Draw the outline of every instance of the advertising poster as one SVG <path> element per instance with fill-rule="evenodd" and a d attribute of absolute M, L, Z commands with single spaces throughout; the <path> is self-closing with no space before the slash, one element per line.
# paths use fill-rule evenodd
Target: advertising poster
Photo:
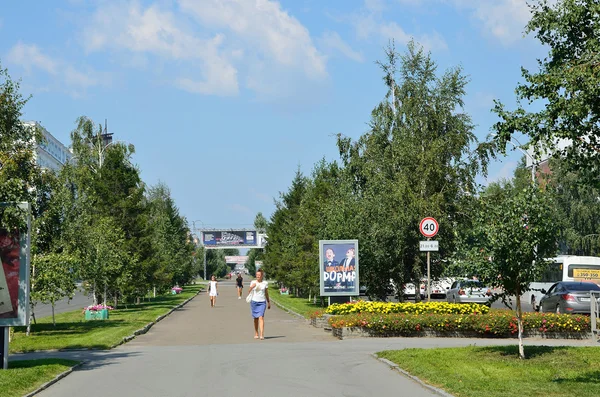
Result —
<path fill-rule="evenodd" d="M 255 230 L 249 231 L 224 231 L 203 231 L 203 245 L 208 248 L 222 248 L 246 246 L 257 246 L 258 243 L 257 238 L 257 233 Z"/>
<path fill-rule="evenodd" d="M 0 326 L 26 326 L 29 320 L 29 272 L 28 249 L 28 233 L 15 230 L 0 229 L 0 257 L 2 264 L 0 268 Z M 28 204 L 25 209 L 29 209 Z"/>
<path fill-rule="evenodd" d="M 320 254 L 320 292 L 321 296 L 359 296 L 359 273 L 358 240 L 322 240 L 319 242 Z"/>

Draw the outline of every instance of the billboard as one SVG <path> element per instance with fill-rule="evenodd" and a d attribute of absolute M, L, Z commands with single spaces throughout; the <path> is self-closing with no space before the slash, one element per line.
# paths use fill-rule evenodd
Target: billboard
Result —
<path fill-rule="evenodd" d="M 21 227 L 25 230 L 0 228 L 0 256 L 2 264 L 0 271 L 0 326 L 24 326 L 28 324 L 29 318 L 29 228 L 30 224 L 29 203 L 2 203 L 1 207 L 15 206 L 27 212 L 27 227 Z"/>
<path fill-rule="evenodd" d="M 359 269 L 358 240 L 319 240 L 320 274 L 320 296 L 359 296 Z"/>
<path fill-rule="evenodd" d="M 258 245 L 257 236 L 257 232 L 253 230 L 230 231 L 220 230 L 218 231 L 202 231 L 202 237 L 203 245 L 207 248 L 225 248 L 248 247 L 255 247 Z"/>

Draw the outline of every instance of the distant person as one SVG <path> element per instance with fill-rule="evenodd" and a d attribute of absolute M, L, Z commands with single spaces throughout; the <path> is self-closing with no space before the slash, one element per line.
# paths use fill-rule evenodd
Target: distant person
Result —
<path fill-rule="evenodd" d="M 255 333 L 254 338 L 257 339 L 264 340 L 264 320 L 265 308 L 270 309 L 270 301 L 268 291 L 268 282 L 264 280 L 264 273 L 262 269 L 256 270 L 256 280 L 252 281 L 250 287 L 249 292 L 252 296 L 250 304 L 252 316 L 254 320 L 254 327 Z"/>
<path fill-rule="evenodd" d="M 208 291 L 210 299 L 211 307 L 214 307 L 216 304 L 216 298 L 218 295 L 218 283 L 215 275 L 211 275 L 211 279 L 209 282 L 209 291 Z"/>
<path fill-rule="evenodd" d="M 238 295 L 238 299 L 241 299 L 242 294 L 243 290 L 243 278 L 241 274 L 238 271 L 236 281 Z"/>

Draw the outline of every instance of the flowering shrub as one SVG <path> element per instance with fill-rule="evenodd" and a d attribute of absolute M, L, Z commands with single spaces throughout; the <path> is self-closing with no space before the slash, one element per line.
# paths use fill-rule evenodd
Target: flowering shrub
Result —
<path fill-rule="evenodd" d="M 90 311 L 98 311 L 106 309 L 109 310 L 113 310 L 113 307 L 107 305 L 99 304 L 97 305 L 91 305 L 83 309 L 83 313 L 84 313 L 89 310 Z"/>
<path fill-rule="evenodd" d="M 322 310 L 317 310 L 313 312 L 312 311 L 309 315 L 309 318 L 319 318 L 323 317 L 324 313 L 324 311 Z"/>
<path fill-rule="evenodd" d="M 332 304 L 327 308 L 326 313 L 336 315 L 343 315 L 361 313 L 368 313 L 389 314 L 393 313 L 422 314 L 430 313 L 433 314 L 476 314 L 474 313 L 484 314 L 489 312 L 489 307 L 484 305 L 474 304 L 456 304 L 444 302 L 398 303 L 383 302 L 358 301 L 342 304 Z"/>
<path fill-rule="evenodd" d="M 367 329 L 370 333 L 381 336 L 414 335 L 426 330 L 444 333 L 460 331 L 472 332 L 483 335 L 494 336 L 509 336 L 518 333 L 517 320 L 512 311 L 504 310 L 496 310 L 485 314 L 478 313 L 468 314 L 447 314 L 431 313 L 423 314 L 401 313 L 382 314 L 376 313 L 362 313 L 331 317 L 329 321 L 332 328 L 359 327 Z M 524 331 L 536 331 L 544 333 L 556 333 L 560 332 L 573 333 L 584 333 L 590 331 L 590 318 L 582 315 L 542 313 L 524 313 L 523 322 Z"/>

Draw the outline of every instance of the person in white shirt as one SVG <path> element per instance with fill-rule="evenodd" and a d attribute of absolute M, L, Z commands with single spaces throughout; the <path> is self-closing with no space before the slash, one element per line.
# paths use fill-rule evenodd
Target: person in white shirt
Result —
<path fill-rule="evenodd" d="M 214 307 L 216 304 L 216 298 L 218 294 L 218 283 L 216 279 L 215 275 L 211 275 L 211 279 L 209 282 L 209 295 L 210 299 L 211 307 Z"/>
<path fill-rule="evenodd" d="M 264 272 L 260 268 L 256 273 L 256 280 L 251 282 L 249 292 L 252 296 L 250 303 L 251 311 L 254 321 L 254 327 L 255 333 L 254 338 L 257 339 L 264 340 L 264 320 L 265 308 L 270 309 L 270 301 L 268 291 L 268 282 L 264 278 Z"/>

